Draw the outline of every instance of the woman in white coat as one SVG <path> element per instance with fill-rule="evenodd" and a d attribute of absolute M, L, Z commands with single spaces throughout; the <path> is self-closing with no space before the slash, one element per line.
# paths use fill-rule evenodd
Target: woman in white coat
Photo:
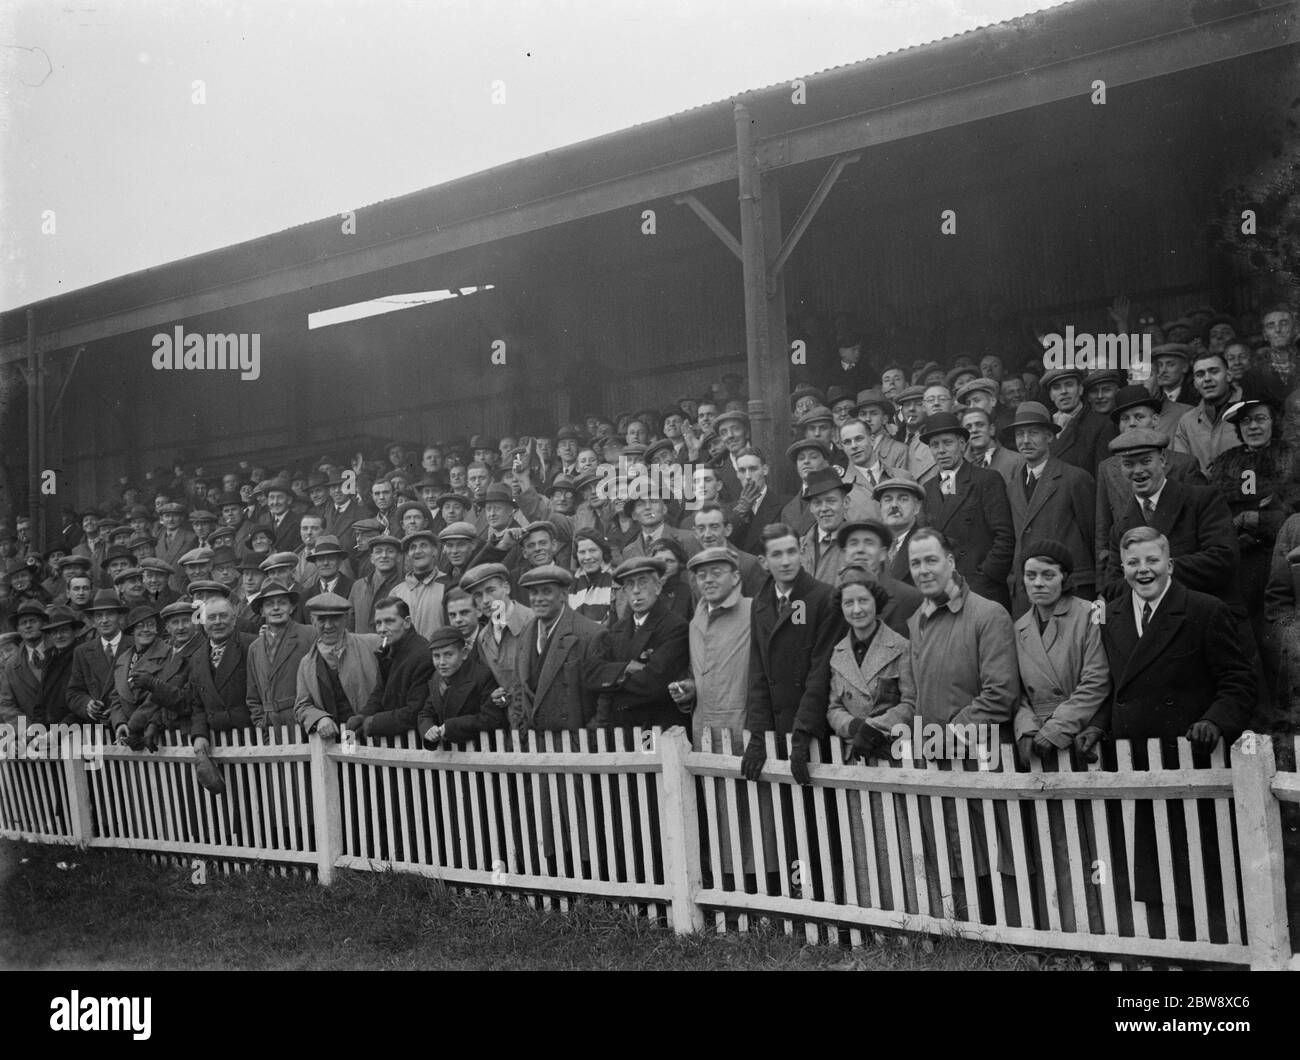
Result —
<path fill-rule="evenodd" d="M 1016 647 L 1022 691 L 1014 720 L 1014 733 L 1022 762 L 1027 765 L 1040 758 L 1045 769 L 1056 769 L 1058 752 L 1068 755 L 1073 741 L 1110 695 L 1111 681 L 1099 623 L 1094 620 L 1092 605 L 1064 589 L 1073 567 L 1070 552 L 1063 543 L 1043 538 L 1027 547 L 1022 576 L 1031 608 L 1015 622 Z M 1047 801 L 1047 843 L 1034 842 L 1044 831 L 1038 807 L 1022 806 L 1027 833 L 1037 852 L 1035 890 L 1041 927 L 1055 927 L 1048 896 L 1055 891 L 1061 930 L 1089 930 L 1077 922 L 1074 874 L 1081 878 L 1092 931 L 1101 931 L 1099 886 L 1113 886 L 1113 880 L 1094 878 L 1097 859 L 1090 804 Z M 1066 825 L 1066 811 L 1077 816 L 1081 864 L 1071 862 Z M 1051 846 L 1052 866 L 1047 865 L 1043 845 Z M 1056 887 L 1044 875 L 1050 867 Z"/>
<path fill-rule="evenodd" d="M 844 760 L 885 758 L 889 755 L 894 724 L 904 724 L 910 729 L 914 714 L 916 692 L 908 640 L 881 622 L 878 617 L 891 598 L 867 568 L 854 564 L 840 572 L 835 593 L 850 631 L 832 650 L 827 722 L 832 731 L 844 741 Z M 860 792 L 850 790 L 848 798 L 857 904 L 885 909 L 904 909 L 904 895 L 893 895 L 885 827 L 892 824 L 892 815 L 885 815 L 881 792 L 865 793 L 871 807 L 873 841 L 870 855 L 864 829 Z M 914 882 L 905 871 L 901 874 L 907 894 L 906 909 L 915 912 Z M 904 863 L 910 855 L 910 842 L 901 828 Z M 874 859 L 878 886 L 873 888 L 869 868 Z"/>

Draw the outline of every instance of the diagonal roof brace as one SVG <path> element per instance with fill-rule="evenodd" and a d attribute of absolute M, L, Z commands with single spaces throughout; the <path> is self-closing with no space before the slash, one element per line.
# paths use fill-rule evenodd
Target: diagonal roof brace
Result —
<path fill-rule="evenodd" d="M 678 205 L 688 205 L 721 241 L 738 259 L 742 260 L 742 250 L 740 242 L 720 220 L 691 192 L 673 197 L 673 202 Z"/>
<path fill-rule="evenodd" d="M 787 260 L 806 231 L 845 167 L 860 160 L 860 153 L 839 155 L 833 162 L 784 240 L 776 257 L 767 270 L 766 283 L 769 297 L 775 292 L 777 280 Z"/>

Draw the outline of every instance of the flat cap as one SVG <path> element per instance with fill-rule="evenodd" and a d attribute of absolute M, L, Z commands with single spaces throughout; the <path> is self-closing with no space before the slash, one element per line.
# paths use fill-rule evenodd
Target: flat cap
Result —
<path fill-rule="evenodd" d="M 559 535 L 554 523 L 548 520 L 536 520 L 528 524 L 524 529 L 524 535 L 526 536 L 536 531 L 545 531 L 555 540 L 559 540 Z"/>
<path fill-rule="evenodd" d="M 818 405 L 828 404 L 826 395 L 818 388 L 810 384 L 805 383 L 798 386 L 790 393 L 790 406 L 792 410 L 802 397 L 813 397 Z"/>
<path fill-rule="evenodd" d="M 189 520 L 191 523 L 200 522 L 216 522 L 217 518 L 213 513 L 203 509 L 200 509 L 189 512 Z"/>
<path fill-rule="evenodd" d="M 797 421 L 796 426 L 801 427 L 805 427 L 811 424 L 821 422 L 829 422 L 833 421 L 833 416 L 829 408 L 823 405 L 819 405 L 810 409 L 800 416 Z"/>
<path fill-rule="evenodd" d="M 348 600 L 333 592 L 326 592 L 314 596 L 306 602 L 305 607 L 308 612 L 313 615 L 345 615 L 352 609 Z"/>
<path fill-rule="evenodd" d="M 48 609 L 47 616 L 42 628 L 48 630 L 65 625 L 72 625 L 80 628 L 85 624 L 82 616 L 69 606 L 63 605 L 56 605 Z"/>
<path fill-rule="evenodd" d="M 883 547 L 887 548 L 892 544 L 893 538 L 892 531 L 884 524 L 876 520 L 865 519 L 845 523 L 836 532 L 836 541 L 841 550 L 845 549 L 848 538 L 852 533 L 865 530 L 875 534 L 879 539 Z"/>
<path fill-rule="evenodd" d="M 879 481 L 873 491 L 874 499 L 879 500 L 885 492 L 902 489 L 910 492 L 919 499 L 924 500 L 925 496 L 924 488 L 915 479 L 908 477 L 896 476 Z"/>
<path fill-rule="evenodd" d="M 675 455 L 676 446 L 671 439 L 666 438 L 662 438 L 647 448 L 644 455 L 644 459 L 648 462 L 654 459 L 658 454 L 666 452 Z"/>
<path fill-rule="evenodd" d="M 367 541 L 364 547 L 367 550 L 373 550 L 375 547 L 383 545 L 391 546 L 400 552 L 403 550 L 403 541 L 394 535 L 382 534 Z"/>
<path fill-rule="evenodd" d="M 1040 380 L 1040 388 L 1046 394 L 1055 382 L 1065 379 L 1074 378 L 1082 384 L 1085 373 L 1083 369 L 1075 367 L 1063 367 L 1049 370 L 1043 374 Z"/>
<path fill-rule="evenodd" d="M 90 557 L 80 554 L 70 554 L 57 561 L 57 567 L 61 573 L 71 568 L 79 568 L 89 571 L 92 564 Z"/>
<path fill-rule="evenodd" d="M 158 509 L 158 514 L 174 514 L 183 515 L 187 512 L 184 505 L 177 502 L 168 502 Z"/>
<path fill-rule="evenodd" d="M 623 560 L 614 571 L 612 576 L 615 583 L 620 585 L 626 580 L 643 573 L 650 573 L 662 578 L 666 571 L 666 563 L 657 556 L 636 556 Z"/>
<path fill-rule="evenodd" d="M 995 398 L 999 395 L 999 384 L 994 380 L 980 377 L 969 381 L 961 386 L 954 395 L 959 403 L 966 403 L 973 394 L 983 392 Z"/>
<path fill-rule="evenodd" d="M 913 385 L 906 388 L 897 394 L 895 400 L 899 406 L 912 401 L 919 401 L 924 399 L 925 386 Z"/>
<path fill-rule="evenodd" d="M 120 584 L 127 580 L 135 578 L 142 578 L 143 574 L 143 569 L 139 567 L 131 567 L 120 572 L 112 579 L 115 586 Z"/>
<path fill-rule="evenodd" d="M 465 640 L 459 630 L 452 626 L 448 625 L 437 628 L 427 639 L 430 651 L 453 646 L 464 648 Z"/>
<path fill-rule="evenodd" d="M 1170 443 L 1169 436 L 1160 431 L 1148 428 L 1136 428 L 1124 432 L 1111 440 L 1108 444 L 1110 451 L 1117 454 L 1134 454 L 1142 452 L 1164 450 Z"/>
<path fill-rule="evenodd" d="M 739 557 L 728 548 L 720 546 L 716 546 L 701 550 L 687 560 L 687 570 L 692 571 L 710 564 L 722 562 L 727 563 L 739 570 Z"/>
<path fill-rule="evenodd" d="M 555 564 L 548 564 L 527 570 L 519 579 L 520 588 L 526 588 L 546 584 L 557 584 L 566 589 L 573 584 L 573 576 L 570 572 Z"/>
<path fill-rule="evenodd" d="M 419 540 L 426 540 L 433 545 L 437 545 L 438 539 L 432 530 L 427 528 L 414 531 L 405 535 L 402 539 L 402 547 L 403 551 L 407 550 L 413 543 Z"/>
<path fill-rule="evenodd" d="M 724 422 L 730 421 L 739 423 L 748 430 L 750 427 L 750 420 L 747 414 L 739 411 L 732 411 L 728 412 L 724 412 L 713 419 L 713 426 L 715 430 L 718 430 Z"/>
<path fill-rule="evenodd" d="M 168 604 L 161 610 L 160 615 L 165 623 L 169 618 L 180 616 L 193 617 L 194 609 L 194 602 L 186 599 L 181 599 Z"/>
<path fill-rule="evenodd" d="M 467 570 L 462 576 L 459 583 L 460 587 L 467 592 L 473 592 L 475 588 L 492 578 L 499 577 L 509 582 L 509 571 L 502 563 L 486 563 L 474 566 Z"/>
<path fill-rule="evenodd" d="M 1152 361 L 1163 356 L 1171 356 L 1180 358 L 1190 363 L 1192 352 L 1191 346 L 1181 343 L 1166 343 L 1153 347 L 1152 352 Z M 1187 324 L 1186 320 L 1179 323 Z"/>
<path fill-rule="evenodd" d="M 828 461 L 831 455 L 829 447 L 821 439 L 813 438 L 803 438 L 795 441 L 788 446 L 786 452 L 787 458 L 793 461 L 799 452 L 805 449 L 817 449 Z"/>
<path fill-rule="evenodd" d="M 142 571 L 146 571 L 150 570 L 168 575 L 174 574 L 175 570 L 171 565 L 156 557 L 150 556 L 140 560 L 138 566 Z"/>
<path fill-rule="evenodd" d="M 267 571 L 284 567 L 297 567 L 299 559 L 295 553 L 286 551 L 272 553 L 261 562 L 260 570 Z"/>
<path fill-rule="evenodd" d="M 25 599 L 19 605 L 14 614 L 15 619 L 20 618 L 26 615 L 34 615 L 44 620 L 47 616 L 47 608 L 37 600 Z"/>
<path fill-rule="evenodd" d="M 228 598 L 233 594 L 231 587 L 212 579 L 206 579 L 191 582 L 187 587 L 187 593 L 192 597 L 200 593 L 216 593 Z"/>
<path fill-rule="evenodd" d="M 213 555 L 213 551 L 209 548 L 205 547 L 200 547 L 191 550 L 180 557 L 179 562 L 182 566 L 211 563 Z"/>
<path fill-rule="evenodd" d="M 1118 386 L 1123 386 L 1126 379 L 1126 373 L 1112 369 L 1096 369 L 1087 373 L 1084 379 L 1084 387 L 1085 391 L 1095 386 L 1107 383 L 1113 383 Z"/>
<path fill-rule="evenodd" d="M 355 521 L 352 525 L 353 533 L 362 532 L 381 532 L 385 529 L 383 525 L 377 518 L 367 518 Z"/>
<path fill-rule="evenodd" d="M 446 502 L 459 502 L 465 508 L 471 507 L 471 501 L 465 494 L 452 491 L 442 493 L 435 499 L 435 507 L 441 508 Z"/>
<path fill-rule="evenodd" d="M 444 542 L 449 540 L 464 539 L 475 540 L 478 535 L 474 524 L 464 521 L 458 521 L 449 524 L 438 533 L 438 539 Z"/>

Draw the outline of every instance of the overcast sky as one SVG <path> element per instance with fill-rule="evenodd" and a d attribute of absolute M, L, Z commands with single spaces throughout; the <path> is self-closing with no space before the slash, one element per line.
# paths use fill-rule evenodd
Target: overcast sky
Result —
<path fill-rule="evenodd" d="M 0 308 L 11 308 L 130 272 L 259 236 L 779 81 L 957 33 L 1052 5 L 1048 0 L 540 0 L 236 2 L 196 0 L 5 0 L 0 21 Z M 491 102 L 496 81 L 504 82 L 505 104 Z M 194 81 L 203 81 L 204 103 L 194 103 Z"/>

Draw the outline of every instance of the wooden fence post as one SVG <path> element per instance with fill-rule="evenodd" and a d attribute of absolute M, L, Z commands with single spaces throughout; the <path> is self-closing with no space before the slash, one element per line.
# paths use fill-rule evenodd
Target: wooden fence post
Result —
<path fill-rule="evenodd" d="M 1233 746 L 1231 762 L 1247 935 L 1252 970 L 1283 970 L 1289 965 L 1290 949 L 1279 804 L 1271 789 L 1276 767 L 1272 738 L 1246 731 Z"/>
<path fill-rule="evenodd" d="M 94 824 L 91 796 L 87 774 L 89 763 L 83 758 L 83 748 L 87 733 L 96 732 L 91 726 L 81 726 L 79 739 L 73 739 L 69 734 L 74 730 L 66 727 L 60 734 L 61 738 L 58 742 L 70 805 L 66 809 L 71 836 L 76 845 L 85 847 L 93 836 Z M 102 748 L 96 748 L 95 768 L 103 769 Z"/>
<path fill-rule="evenodd" d="M 701 886 L 699 822 L 694 778 L 686 769 L 685 756 L 690 750 L 690 742 L 683 728 L 674 726 L 660 734 L 657 742 L 662 766 L 662 797 L 660 801 L 661 827 L 665 878 L 671 897 L 671 923 L 676 934 L 690 934 L 703 928 L 704 921 L 703 911 L 695 900 Z"/>
<path fill-rule="evenodd" d="M 318 882 L 327 887 L 333 882 L 335 862 L 342 849 L 342 817 L 337 764 L 328 752 L 330 746 L 320 736 L 313 734 L 310 738 L 310 776 L 312 792 L 312 806 L 317 854 Z"/>

